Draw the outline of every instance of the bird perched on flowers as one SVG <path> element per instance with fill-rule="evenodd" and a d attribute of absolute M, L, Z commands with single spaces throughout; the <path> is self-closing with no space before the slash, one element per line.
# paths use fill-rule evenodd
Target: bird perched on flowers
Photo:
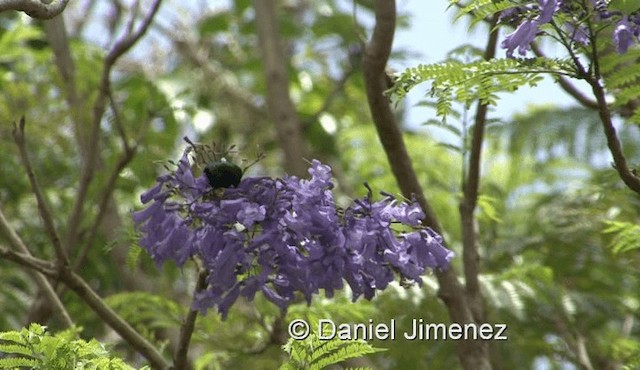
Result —
<path fill-rule="evenodd" d="M 243 175 L 243 170 L 237 165 L 232 162 L 228 161 L 224 157 L 220 160 L 211 162 L 204 167 L 204 172 L 212 188 L 227 188 L 232 186 L 235 187 L 239 184 Z"/>

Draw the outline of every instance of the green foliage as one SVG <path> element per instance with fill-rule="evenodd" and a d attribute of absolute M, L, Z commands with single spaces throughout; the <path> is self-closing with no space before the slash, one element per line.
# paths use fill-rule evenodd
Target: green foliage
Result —
<path fill-rule="evenodd" d="M 600 60 L 601 71 L 604 76 L 605 84 L 606 88 L 613 94 L 615 99 L 612 105 L 613 108 L 618 108 L 627 117 L 630 122 L 640 125 L 640 98 L 640 65 L 637 61 L 640 56 L 640 49 L 636 48 L 630 48 L 626 53 L 621 55 L 614 52 L 610 52 L 604 55 Z"/>
<path fill-rule="evenodd" d="M 527 308 L 529 299 L 540 299 L 540 296 L 548 293 L 553 286 L 553 270 L 548 267 L 532 264 L 525 264 L 521 263 L 512 266 L 498 275 L 487 275 L 482 277 L 483 288 L 486 293 L 486 298 L 492 308 L 508 313 L 519 320 L 525 321 L 530 313 Z"/>
<path fill-rule="evenodd" d="M 120 359 L 112 356 L 101 343 L 93 339 L 88 342 L 78 338 L 78 330 L 71 329 L 52 335 L 46 331 L 45 327 L 33 322 L 28 328 L 23 328 L 19 331 L 12 331 L 0 332 L 0 369 L 13 369 L 25 367 L 36 369 L 48 370 L 53 369 L 57 370 L 96 369 L 128 370 L 133 368 Z"/>
<path fill-rule="evenodd" d="M 509 341 L 492 344 L 500 368 L 534 368 L 540 359 L 548 360 L 550 369 L 576 365 L 571 341 L 581 336 L 595 368 L 639 368 L 638 326 L 624 329 L 627 318 L 638 316 L 640 284 L 635 253 L 623 253 L 637 248 L 640 202 L 623 188 L 608 161 L 606 142 L 596 112 L 581 108 L 543 107 L 534 107 L 508 121 L 488 125 L 484 145 L 481 186 L 476 218 L 483 273 L 480 277 L 489 321 L 508 324 Z M 256 175 L 282 175 L 280 149 L 265 104 L 264 72 L 256 48 L 255 21 L 249 0 L 237 0 L 218 6 L 213 14 L 197 14 L 187 38 L 173 43 L 169 59 L 139 46 L 116 66 L 111 90 L 118 115 L 110 106 L 101 123 L 100 156 L 102 169 L 96 173 L 85 208 L 90 216 L 97 211 L 95 200 L 122 151 L 117 124 L 121 124 L 130 140 L 140 139 L 136 155 L 116 184 L 115 197 L 120 217 L 128 223 L 128 212 L 139 205 L 139 192 L 150 185 L 162 166 L 154 164 L 174 155 L 184 133 L 252 149 L 259 145 L 270 156 L 253 169 Z M 331 0 L 323 2 L 291 2 L 280 8 L 279 26 L 288 56 L 289 88 L 311 153 L 334 167 L 339 201 L 364 195 L 363 180 L 376 189 L 399 194 L 389 163 L 371 124 L 359 66 L 361 55 L 350 55 L 348 47 L 359 44 L 358 35 L 365 31 L 344 4 Z M 501 92 L 536 83 L 543 73 L 575 75 L 566 61 L 549 59 L 478 61 L 483 51 L 465 45 L 454 50 L 449 61 L 404 72 L 391 92 L 399 99 L 421 82 L 431 83 L 431 106 L 449 122 L 427 116 L 426 129 L 437 127 L 455 136 L 453 144 L 426 134 L 422 127 L 405 133 L 405 142 L 426 195 L 442 223 L 448 244 L 461 256 L 458 208 L 460 179 L 471 126 L 465 122 L 472 101 L 494 104 Z M 29 150 L 58 224 L 64 227 L 77 187 L 80 158 L 76 140 L 90 124 L 77 127 L 64 95 L 65 90 L 40 22 L 23 21 L 24 17 L 8 18 L 3 14 L 0 29 L 0 122 L 11 122 L 27 114 Z M 190 352 L 200 356 L 192 361 L 198 370 L 235 368 L 270 369 L 282 364 L 282 328 L 292 318 L 360 323 L 372 319 L 381 323 L 395 318 L 398 330 L 408 329 L 413 318 L 444 324 L 449 319 L 444 305 L 436 299 L 438 285 L 434 276 L 426 275 L 422 287 L 403 288 L 394 283 L 371 301 L 351 303 L 347 293 L 290 306 L 285 316 L 259 295 L 252 303 L 241 298 L 224 323 L 214 313 L 197 319 Z M 191 295 L 190 267 L 157 272 L 149 256 L 134 244 L 126 258 L 123 249 L 102 253 L 110 238 L 100 235 L 81 271 L 123 317 L 148 338 L 164 346 L 188 309 Z M 36 256 L 45 258 L 52 253 L 10 135 L 10 126 L 0 126 L 0 204 Z M 639 49 L 632 48 L 623 56 L 611 49 L 611 27 L 602 31 L 600 67 L 608 91 L 621 115 L 638 123 Z M 458 368 L 452 342 L 399 342 L 369 343 L 389 350 L 365 357 L 372 368 L 387 369 Z M 37 290 L 28 273 L 8 262 L 0 261 L 0 328 L 19 327 Z M 90 122 L 104 51 L 80 34 L 70 35 L 82 121 Z M 338 342 L 289 342 L 291 354 L 287 366 L 298 367 L 302 361 L 335 361 L 371 349 L 363 344 Z M 3 367 L 35 367 L 40 358 L 21 342 L 3 339 L 0 344 L 11 356 L 0 359 Z M 103 324 L 69 292 L 62 297 L 72 315 L 93 337 L 102 334 Z M 522 3 L 497 0 L 466 1 L 461 11 L 477 23 L 486 16 Z M 111 261 L 117 252 L 142 281 L 153 283 L 154 294 L 135 292 L 112 294 L 123 289 L 139 289 L 121 281 L 123 264 Z M 634 125 L 623 125 L 617 130 L 630 163 L 640 155 L 640 138 Z M 357 1 L 358 19 L 370 17 L 371 1 Z M 213 118 L 210 127 L 196 127 L 196 118 L 208 114 Z M 182 36 L 177 28 L 160 37 L 167 43 Z M 80 229 L 87 229 L 93 217 L 85 218 Z M 184 45 L 193 38 L 194 55 Z M 113 225 L 113 218 L 103 221 L 107 228 Z M 173 24 L 169 18 L 159 24 Z"/>
<path fill-rule="evenodd" d="M 124 292 L 111 295 L 105 299 L 106 303 L 110 305 L 122 318 L 128 322 L 142 334 L 149 339 L 156 342 L 162 346 L 167 343 L 157 337 L 157 334 L 160 330 L 179 327 L 183 316 L 187 313 L 187 309 L 178 303 L 166 297 L 145 292 L 138 291 L 136 292 Z"/>
<path fill-rule="evenodd" d="M 541 58 L 531 59 L 494 59 L 487 61 L 482 60 L 466 63 L 453 59 L 437 64 L 420 65 L 407 69 L 397 77 L 395 84 L 389 92 L 398 99 L 402 99 L 412 88 L 424 82 L 431 81 L 430 95 L 436 99 L 436 114 L 444 119 L 452 112 L 454 102 L 462 103 L 467 108 L 472 102 L 479 101 L 484 104 L 495 105 L 498 99 L 498 92 L 512 92 L 525 85 L 534 86 L 541 80 L 543 74 L 552 74 L 574 76 L 574 70 L 569 60 Z"/>
<path fill-rule="evenodd" d="M 316 322 L 320 319 L 330 319 L 342 322 L 362 322 L 373 316 L 376 310 L 371 302 L 365 301 L 352 302 L 346 293 L 338 293 L 331 299 L 316 297 L 310 305 L 303 303 L 294 304 L 289 307 L 285 316 L 271 303 L 259 294 L 252 303 L 240 299 L 225 321 L 221 321 L 219 315 L 211 313 L 197 320 L 192 345 L 204 354 L 194 363 L 201 369 L 252 368 L 277 368 L 281 363 L 282 351 L 279 344 L 273 341 L 273 330 L 286 332 L 286 324 L 294 319 L 303 319 L 309 322 Z M 260 357 L 254 354 L 261 353 Z"/>
<path fill-rule="evenodd" d="M 624 338 L 618 340 L 613 346 L 613 354 L 615 358 L 619 359 L 622 364 L 621 370 L 631 370 L 640 368 L 640 341 L 629 338 Z"/>
<path fill-rule="evenodd" d="M 544 106 L 531 106 L 521 113 L 517 114 L 508 122 L 490 126 L 487 131 L 496 138 L 489 142 L 498 150 L 505 150 L 513 160 L 518 161 L 527 156 L 531 156 L 539 163 L 547 163 L 547 167 L 551 161 L 571 159 L 569 166 L 576 167 L 575 161 L 581 164 L 603 166 L 601 158 L 608 150 L 605 137 L 602 133 L 602 127 L 596 112 L 582 107 L 561 108 L 550 105 Z M 636 131 L 621 127 L 621 136 L 632 141 L 636 140 L 640 137 Z M 633 145 L 629 145 L 628 150 L 633 151 Z"/>
<path fill-rule="evenodd" d="M 621 11 L 625 14 L 631 14 L 640 10 L 640 2 L 637 0 L 608 0 L 608 9 Z"/>
<path fill-rule="evenodd" d="M 631 222 L 611 221 L 603 221 L 607 227 L 603 231 L 602 233 L 613 234 L 613 238 L 609 246 L 615 254 L 619 254 L 628 252 L 633 250 L 640 249 L 640 225 Z"/>
<path fill-rule="evenodd" d="M 319 319 L 331 318 L 340 321 L 364 322 L 375 313 L 374 307 L 369 303 L 360 301 L 355 303 L 350 301 L 346 294 L 331 299 L 318 299 L 315 303 L 310 306 L 299 304 L 294 305 L 287 311 L 287 319 L 301 318 L 308 322 L 318 322 Z M 345 305 L 349 306 L 348 312 L 344 312 Z"/>
<path fill-rule="evenodd" d="M 2 307 L 2 313 L 0 316 L 0 328 L 7 328 L 20 326 L 20 319 L 27 309 L 28 296 L 34 293 L 34 289 L 29 285 L 27 272 L 21 269 L 15 267 L 13 268 L 2 268 L 0 275 L 0 286 L 2 286 L 0 293 L 0 307 Z"/>
<path fill-rule="evenodd" d="M 320 339 L 316 333 L 311 333 L 305 340 L 294 340 L 292 337 L 283 347 L 284 351 L 289 355 L 289 359 L 281 365 L 280 370 L 321 370 L 331 365 L 338 364 L 348 359 L 357 358 L 369 354 L 384 351 L 386 349 L 375 348 L 363 340 L 343 340 L 337 337 L 330 339 Z"/>
<path fill-rule="evenodd" d="M 498 210 L 496 209 L 497 199 L 490 196 L 480 194 L 477 199 L 479 209 L 481 213 L 479 217 L 484 217 L 495 222 L 500 223 L 502 222 Z"/>
<path fill-rule="evenodd" d="M 144 249 L 136 244 L 132 244 L 128 251 L 126 259 L 126 264 L 128 268 L 132 271 L 134 271 L 137 264 L 139 260 L 141 255 L 143 255 Z"/>

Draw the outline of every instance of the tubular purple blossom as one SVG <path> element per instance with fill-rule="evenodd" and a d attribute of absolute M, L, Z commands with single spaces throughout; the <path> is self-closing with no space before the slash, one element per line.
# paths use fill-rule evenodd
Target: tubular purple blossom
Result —
<path fill-rule="evenodd" d="M 530 49 L 530 45 L 533 41 L 538 32 L 538 24 L 532 20 L 526 20 L 518 26 L 516 30 L 510 34 L 506 36 L 501 45 L 503 48 L 507 49 L 507 57 L 513 57 L 513 51 L 517 48 L 520 55 L 525 55 L 526 51 Z"/>
<path fill-rule="evenodd" d="M 613 39 L 616 45 L 618 53 L 622 54 L 626 52 L 634 40 L 634 36 L 630 25 L 627 17 L 625 15 L 617 24 L 613 33 Z"/>
<path fill-rule="evenodd" d="M 539 15 L 532 19 L 528 19 L 524 21 L 518 26 L 514 32 L 506 36 L 501 45 L 503 48 L 507 49 L 507 57 L 513 57 L 513 53 L 517 48 L 520 55 L 524 56 L 529 49 L 531 44 L 539 32 L 539 26 L 551 22 L 553 15 L 560 9 L 558 0 L 539 0 Z M 517 14 L 518 12 L 514 10 L 509 13 L 511 14 Z"/>
<path fill-rule="evenodd" d="M 539 16 L 537 19 L 538 25 L 549 23 L 552 19 L 552 17 L 559 9 L 558 0 L 539 0 L 541 11 Z"/>

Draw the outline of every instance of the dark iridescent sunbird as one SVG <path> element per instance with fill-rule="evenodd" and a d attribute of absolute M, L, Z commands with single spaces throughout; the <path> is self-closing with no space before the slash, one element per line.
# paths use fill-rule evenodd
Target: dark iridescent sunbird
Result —
<path fill-rule="evenodd" d="M 221 161 L 215 161 L 211 162 L 205 167 L 204 172 L 207 177 L 208 181 L 212 188 L 227 188 L 232 186 L 235 187 L 239 184 L 243 174 L 243 170 L 237 165 L 223 158 Z"/>

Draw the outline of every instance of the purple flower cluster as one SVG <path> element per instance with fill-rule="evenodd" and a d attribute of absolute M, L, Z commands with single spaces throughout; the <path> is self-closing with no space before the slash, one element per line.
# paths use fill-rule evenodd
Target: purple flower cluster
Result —
<path fill-rule="evenodd" d="M 140 243 L 158 265 L 172 259 L 181 267 L 190 256 L 199 259 L 208 272 L 207 288 L 197 294 L 194 308 L 203 311 L 216 306 L 224 318 L 230 307 L 240 295 L 252 300 L 259 290 L 268 299 L 283 309 L 293 302 L 297 291 L 308 301 L 322 289 L 329 297 L 347 281 L 355 301 L 360 295 L 370 300 L 378 289 L 384 289 L 398 274 L 405 280 L 421 283 L 421 275 L 429 268 L 446 269 L 454 253 L 442 246 L 442 238 L 432 230 L 419 224 L 424 215 L 419 205 L 400 202 L 386 194 L 384 199 L 374 202 L 369 195 L 341 211 L 335 207 L 332 190 L 331 169 L 315 159 L 309 171 L 312 179 L 251 177 L 243 179 L 236 187 L 213 190 L 204 176 L 194 177 L 187 150 L 173 173 L 159 177 L 156 185 L 141 196 L 141 201 L 148 207 L 133 214 L 134 221 L 141 234 Z"/>
<path fill-rule="evenodd" d="M 639 11 L 629 14 L 625 14 L 619 11 L 608 10 L 606 1 L 600 0 L 590 0 L 591 8 L 585 10 L 583 3 L 573 0 L 537 0 L 539 4 L 532 4 L 508 9 L 502 12 L 500 19 L 501 23 L 513 25 L 516 29 L 505 37 L 501 45 L 505 49 L 508 57 L 513 57 L 513 53 L 517 49 L 519 54 L 524 56 L 537 36 L 542 34 L 539 27 L 551 22 L 554 14 L 563 12 L 565 21 L 564 27 L 567 35 L 571 42 L 584 45 L 589 44 L 589 34 L 584 21 L 588 15 L 594 15 L 597 20 L 615 23 L 613 40 L 619 53 L 625 53 L 633 43 L 640 41 L 640 15 Z"/>

